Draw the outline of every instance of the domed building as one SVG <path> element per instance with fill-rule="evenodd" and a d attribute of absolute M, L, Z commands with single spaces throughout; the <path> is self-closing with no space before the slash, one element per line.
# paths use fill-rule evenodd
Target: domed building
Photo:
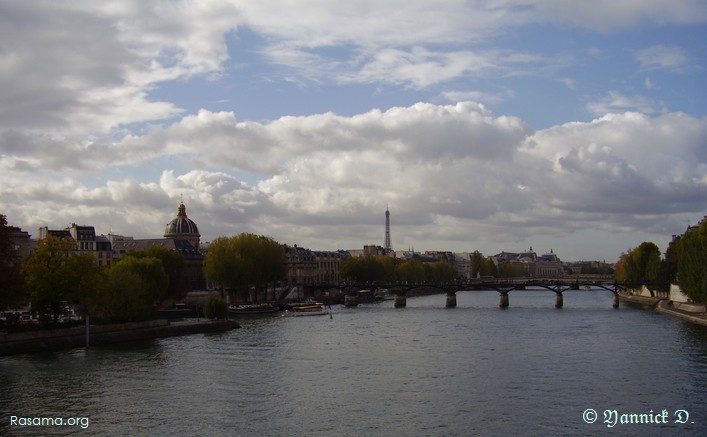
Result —
<path fill-rule="evenodd" d="M 185 240 L 191 243 L 195 250 L 199 250 L 200 236 L 198 228 L 195 222 L 187 217 L 186 208 L 183 202 L 180 203 L 177 216 L 170 222 L 166 226 L 164 236 L 166 238 L 177 240 Z"/>
<path fill-rule="evenodd" d="M 144 250 L 157 245 L 168 250 L 178 252 L 183 256 L 184 264 L 179 287 L 183 292 L 203 289 L 206 285 L 203 273 L 203 264 L 204 256 L 200 249 L 200 235 L 197 224 L 187 217 L 185 204 L 181 201 L 176 217 L 166 225 L 163 238 L 149 239 L 134 239 L 130 237 L 117 236 L 119 239 L 112 239 L 113 260 L 116 260 L 131 252 Z"/>

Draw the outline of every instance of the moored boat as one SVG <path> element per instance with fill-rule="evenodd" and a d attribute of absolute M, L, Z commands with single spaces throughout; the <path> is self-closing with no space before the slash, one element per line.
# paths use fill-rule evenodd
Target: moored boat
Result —
<path fill-rule="evenodd" d="M 309 316 L 324 315 L 329 314 L 329 310 L 325 306 L 325 305 L 320 303 L 316 303 L 316 304 L 297 306 L 287 310 L 284 312 L 283 316 L 291 317 L 302 316 Z"/>
<path fill-rule="evenodd" d="M 389 289 L 378 289 L 374 295 L 374 300 L 376 301 L 393 300 L 395 299 L 395 294 L 391 293 Z"/>
<path fill-rule="evenodd" d="M 229 314 L 243 315 L 250 314 L 261 314 L 278 312 L 280 309 L 278 306 L 266 303 L 261 304 L 255 304 L 233 305 L 228 307 Z"/>
<path fill-rule="evenodd" d="M 296 301 L 287 303 L 282 306 L 282 309 L 287 310 L 291 310 L 294 308 L 306 306 L 317 305 L 322 303 L 317 301 L 310 297 L 303 301 Z"/>

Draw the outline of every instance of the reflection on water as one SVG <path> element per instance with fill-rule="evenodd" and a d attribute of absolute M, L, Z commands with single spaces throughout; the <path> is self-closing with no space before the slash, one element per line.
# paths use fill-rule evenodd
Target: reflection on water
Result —
<path fill-rule="evenodd" d="M 509 310 L 498 309 L 498 292 L 457 292 L 457 308 L 444 309 L 445 295 L 408 298 L 407 308 L 395 309 L 390 301 L 350 308 L 333 306 L 333 317 L 288 318 L 269 316 L 243 319 L 243 329 L 221 334 L 197 335 L 39 355 L 0 358 L 2 434 L 21 435 L 70 434 L 90 431 L 90 435 L 354 435 L 602 435 L 608 432 L 623 435 L 702 435 L 707 423 L 706 373 L 707 367 L 707 331 L 657 313 L 625 305 L 614 311 L 610 293 L 605 290 L 566 291 L 563 309 L 554 309 L 554 294 L 545 290 L 511 291 Z M 660 425 L 623 425 L 610 430 L 600 423 L 586 424 L 581 413 L 590 407 L 596 410 L 615 409 L 626 413 L 686 409 L 695 423 Z M 7 427 L 9 415 L 28 416 L 90 417 L 89 430 L 60 428 L 24 429 Z"/>

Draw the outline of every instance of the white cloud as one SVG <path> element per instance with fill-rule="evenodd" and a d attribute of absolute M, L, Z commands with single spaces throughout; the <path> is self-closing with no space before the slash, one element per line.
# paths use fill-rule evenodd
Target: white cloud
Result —
<path fill-rule="evenodd" d="M 593 115 L 601 115 L 614 112 L 635 111 L 650 114 L 663 110 L 658 103 L 642 95 L 636 95 L 628 96 L 616 91 L 610 91 L 608 95 L 597 101 L 591 102 L 587 104 L 587 108 Z"/>
<path fill-rule="evenodd" d="M 641 70 L 646 71 L 661 69 L 680 72 L 689 67 L 690 58 L 687 53 L 683 48 L 676 46 L 657 45 L 637 51 L 634 55 L 635 60 L 639 63 Z"/>
<path fill-rule="evenodd" d="M 449 91 L 442 93 L 442 97 L 446 100 L 453 102 L 466 101 L 476 101 L 488 104 L 495 104 L 514 98 L 514 93 L 511 89 L 506 89 L 501 91 L 495 92 L 471 91 Z"/>
<path fill-rule="evenodd" d="M 673 211 L 701 211 L 707 204 L 703 179 L 706 170 L 705 159 L 706 151 L 701 137 L 707 133 L 706 120 L 695 119 L 682 114 L 666 114 L 653 118 L 639 113 L 610 114 L 589 123 L 570 123 L 539 132 L 530 140 L 523 152 L 541 159 L 549 173 L 545 183 L 551 184 L 549 203 L 563 210 L 583 212 L 598 212 L 613 214 L 614 226 L 625 221 L 630 222 L 633 215 L 669 213 Z"/>
<path fill-rule="evenodd" d="M 33 228 L 44 224 L 59 227 L 76 220 L 96 225 L 100 232 L 114 231 L 142 236 L 160 236 L 165 223 L 175 214 L 179 196 L 184 196 L 190 217 L 198 223 L 204 239 L 246 231 L 270 235 L 280 241 L 324 249 L 349 248 L 380 241 L 382 213 L 388 204 L 393 212 L 397 247 L 472 249 L 477 243 L 498 247 L 531 238 L 550 239 L 592 228 L 598 232 L 633 232 L 650 229 L 670 235 L 672 225 L 687 214 L 699 216 L 707 202 L 707 154 L 703 140 L 707 135 L 707 121 L 675 112 L 654 117 L 638 113 L 610 114 L 587 123 L 568 123 L 533 133 L 520 119 L 494 115 L 476 103 L 443 106 L 424 103 L 345 117 L 329 113 L 305 117 L 286 117 L 267 123 L 237 123 L 233 114 L 202 112 L 170 126 L 128 139 L 132 149 L 152 147 L 155 155 L 195 153 L 208 165 L 204 170 L 163 171 L 159 179 L 140 183 L 130 179 L 108 181 L 93 188 L 70 176 L 57 182 L 52 174 L 41 171 L 28 180 L 21 169 L 6 168 L 6 181 L 0 195 L 10 220 Z M 256 185 L 247 185 L 235 176 L 232 170 L 258 166 L 267 170 Z"/>
<path fill-rule="evenodd" d="M 181 111 L 171 103 L 150 101 L 147 94 L 155 83 L 211 72 L 217 72 L 228 55 L 224 37 L 225 33 L 236 28 L 239 15 L 233 6 L 223 2 L 158 2 L 120 1 L 108 2 L 77 1 L 73 2 L 16 2 L 4 5 L 0 20 L 0 90 L 4 100 L 0 107 L 0 127 L 33 131 L 48 130 L 64 134 L 106 133 L 116 126 L 166 118 L 177 114 Z"/>

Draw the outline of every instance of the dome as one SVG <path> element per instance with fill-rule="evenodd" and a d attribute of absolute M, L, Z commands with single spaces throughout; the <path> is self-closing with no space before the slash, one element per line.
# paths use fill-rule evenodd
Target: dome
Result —
<path fill-rule="evenodd" d="M 195 237 L 198 239 L 200 236 L 196 223 L 187 217 L 185 206 L 182 201 L 179 206 L 177 217 L 166 225 L 164 236 L 166 238 L 178 238 L 189 239 L 189 237 Z"/>

